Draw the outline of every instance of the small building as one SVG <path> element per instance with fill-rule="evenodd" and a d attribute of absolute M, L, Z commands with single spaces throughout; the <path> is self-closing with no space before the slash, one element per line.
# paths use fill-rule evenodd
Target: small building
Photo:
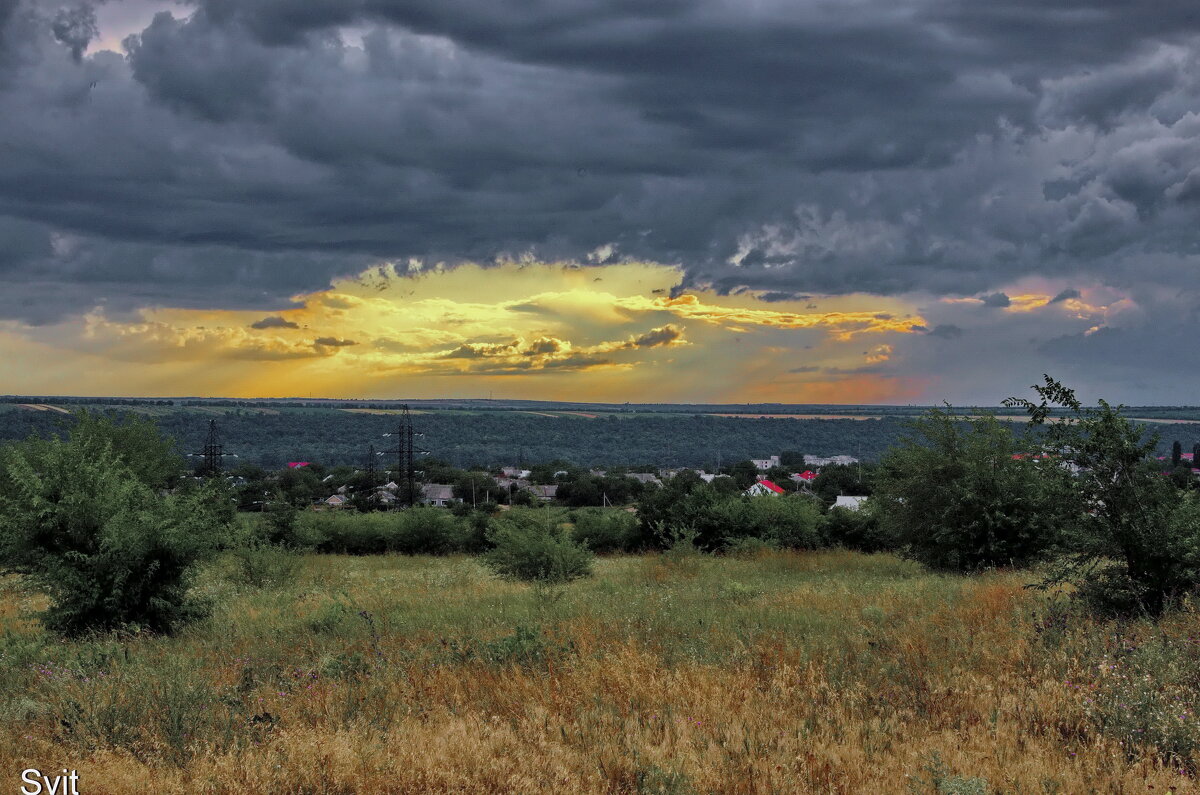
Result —
<path fill-rule="evenodd" d="M 517 467 L 508 466 L 500 468 L 501 473 L 504 477 L 518 479 L 528 479 L 532 474 L 530 470 Z"/>
<path fill-rule="evenodd" d="M 823 457 L 804 454 L 803 458 L 805 463 L 808 467 L 818 468 L 831 465 L 849 465 L 858 463 L 858 459 L 852 456 L 846 455 L 837 455 L 829 457 Z"/>
<path fill-rule="evenodd" d="M 421 484 L 421 490 L 422 496 L 421 500 L 422 504 L 438 507 L 446 507 L 456 500 L 453 493 L 453 486 L 445 484 Z"/>
<path fill-rule="evenodd" d="M 817 473 L 810 470 L 807 470 L 803 472 L 791 475 L 789 479 L 799 484 L 807 484 L 812 482 L 818 477 Z"/>
<path fill-rule="evenodd" d="M 832 507 L 839 508 L 844 508 L 851 511 L 857 511 L 861 509 L 864 502 L 869 498 L 866 496 L 838 496 L 835 501 Z"/>
<path fill-rule="evenodd" d="M 324 505 L 330 508 L 337 509 L 343 508 L 349 504 L 349 500 L 345 497 L 341 495 L 335 494 L 324 500 Z"/>
<path fill-rule="evenodd" d="M 644 485 L 652 485 L 661 486 L 662 484 L 660 479 L 656 474 L 650 473 L 631 473 L 626 476 L 638 481 Z"/>
<path fill-rule="evenodd" d="M 528 491 L 534 495 L 539 501 L 548 502 L 553 501 L 556 497 L 558 486 L 554 484 L 545 485 L 541 484 L 535 484 L 528 487 Z"/>
<path fill-rule="evenodd" d="M 745 491 L 744 494 L 751 497 L 770 496 L 779 496 L 785 494 L 786 490 L 774 483 L 768 480 L 759 480 Z"/>
<path fill-rule="evenodd" d="M 774 455 L 764 459 L 750 459 L 757 469 L 764 471 L 781 465 L 780 455 Z"/>

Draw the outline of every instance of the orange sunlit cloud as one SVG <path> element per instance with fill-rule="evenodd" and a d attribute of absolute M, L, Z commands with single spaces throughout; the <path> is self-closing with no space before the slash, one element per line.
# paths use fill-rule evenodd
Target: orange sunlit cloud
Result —
<path fill-rule="evenodd" d="M 293 297 L 291 306 L 265 311 L 146 308 L 132 318 L 109 317 L 99 309 L 57 326 L 0 328 L 0 337 L 14 354 L 0 372 L 25 394 L 205 394 L 233 396 L 421 397 L 499 395 L 548 399 L 721 401 L 760 400 L 793 401 L 821 394 L 836 395 L 838 403 L 906 396 L 910 388 L 861 369 L 888 361 L 894 350 L 891 340 L 922 330 L 924 320 L 902 299 L 855 295 L 766 304 L 749 295 L 723 296 L 704 291 L 670 296 L 681 276 L 675 267 L 640 262 L 591 269 L 557 263 L 509 263 L 490 267 L 468 265 L 450 269 L 380 266 L 322 291 Z M 44 367 L 48 354 L 63 367 Z"/>

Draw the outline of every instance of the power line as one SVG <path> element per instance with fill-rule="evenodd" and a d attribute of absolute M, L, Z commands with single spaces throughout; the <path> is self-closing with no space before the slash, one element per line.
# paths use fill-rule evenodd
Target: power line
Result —
<path fill-rule="evenodd" d="M 205 443 L 199 453 L 191 453 L 187 456 L 203 458 L 202 473 L 206 476 L 215 476 L 221 474 L 223 458 L 227 456 L 236 458 L 237 454 L 225 453 L 219 439 L 216 420 L 212 419 L 209 424 L 209 428 Z"/>
<path fill-rule="evenodd" d="M 404 404 L 400 423 L 395 431 L 384 434 L 384 437 L 396 437 L 398 446 L 393 450 L 387 450 L 382 452 L 396 455 L 396 468 L 399 484 L 403 486 L 403 493 L 397 503 L 402 503 L 407 507 L 412 507 L 416 502 L 416 480 L 415 455 L 428 454 L 428 450 L 416 449 L 415 438 L 424 435 L 414 431 L 408 405 Z"/>

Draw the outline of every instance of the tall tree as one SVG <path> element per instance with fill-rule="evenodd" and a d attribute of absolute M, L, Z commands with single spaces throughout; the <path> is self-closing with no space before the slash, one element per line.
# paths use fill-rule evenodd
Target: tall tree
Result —
<path fill-rule="evenodd" d="M 1084 407 L 1072 390 L 1045 374 L 1044 384 L 1031 387 L 1041 400 L 1037 403 L 1017 397 L 1005 399 L 1004 405 L 1025 407 L 1033 423 L 1047 427 L 1043 438 L 1049 452 L 1061 456 L 1081 472 L 1074 482 L 1079 505 L 1074 521 L 1066 526 L 1065 548 L 1070 554 L 1046 585 L 1072 581 L 1095 606 L 1112 611 L 1138 610 L 1156 617 L 1200 583 L 1200 508 L 1191 499 L 1181 499 L 1169 480 L 1148 458 L 1159 442 L 1157 436 L 1143 439 L 1143 429 L 1122 415 L 1122 408 L 1100 399 L 1098 407 Z M 1061 414 L 1054 423 L 1046 422 L 1056 411 Z"/>

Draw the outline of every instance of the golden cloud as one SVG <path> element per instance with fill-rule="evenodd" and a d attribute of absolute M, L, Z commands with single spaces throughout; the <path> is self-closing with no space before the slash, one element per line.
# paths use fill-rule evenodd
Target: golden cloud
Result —
<path fill-rule="evenodd" d="M 190 380 L 202 372 L 216 395 L 259 396 L 276 394 L 441 395 L 446 376 L 482 384 L 502 376 L 511 396 L 562 398 L 736 401 L 771 392 L 771 400 L 796 400 L 812 392 L 823 374 L 863 366 L 862 334 L 883 338 L 868 351 L 867 364 L 885 362 L 895 353 L 887 337 L 912 333 L 925 322 L 903 299 L 859 295 L 763 301 L 752 295 L 724 296 L 705 291 L 670 297 L 681 276 L 678 268 L 634 262 L 595 268 L 523 263 L 498 266 L 414 269 L 383 265 L 358 278 L 338 281 L 327 290 L 295 296 L 293 307 L 269 313 L 231 310 L 144 309 L 134 320 L 107 317 L 100 310 L 68 324 L 19 331 L 29 343 L 50 347 L 63 362 L 87 358 L 89 369 L 104 368 L 128 395 L 153 388 L 151 394 L 199 393 Z M 821 369 L 799 380 L 781 380 L 795 364 L 789 358 L 800 347 Z M 843 400 L 879 395 L 864 380 L 847 382 Z M 30 381 L 28 392 L 43 391 Z"/>

